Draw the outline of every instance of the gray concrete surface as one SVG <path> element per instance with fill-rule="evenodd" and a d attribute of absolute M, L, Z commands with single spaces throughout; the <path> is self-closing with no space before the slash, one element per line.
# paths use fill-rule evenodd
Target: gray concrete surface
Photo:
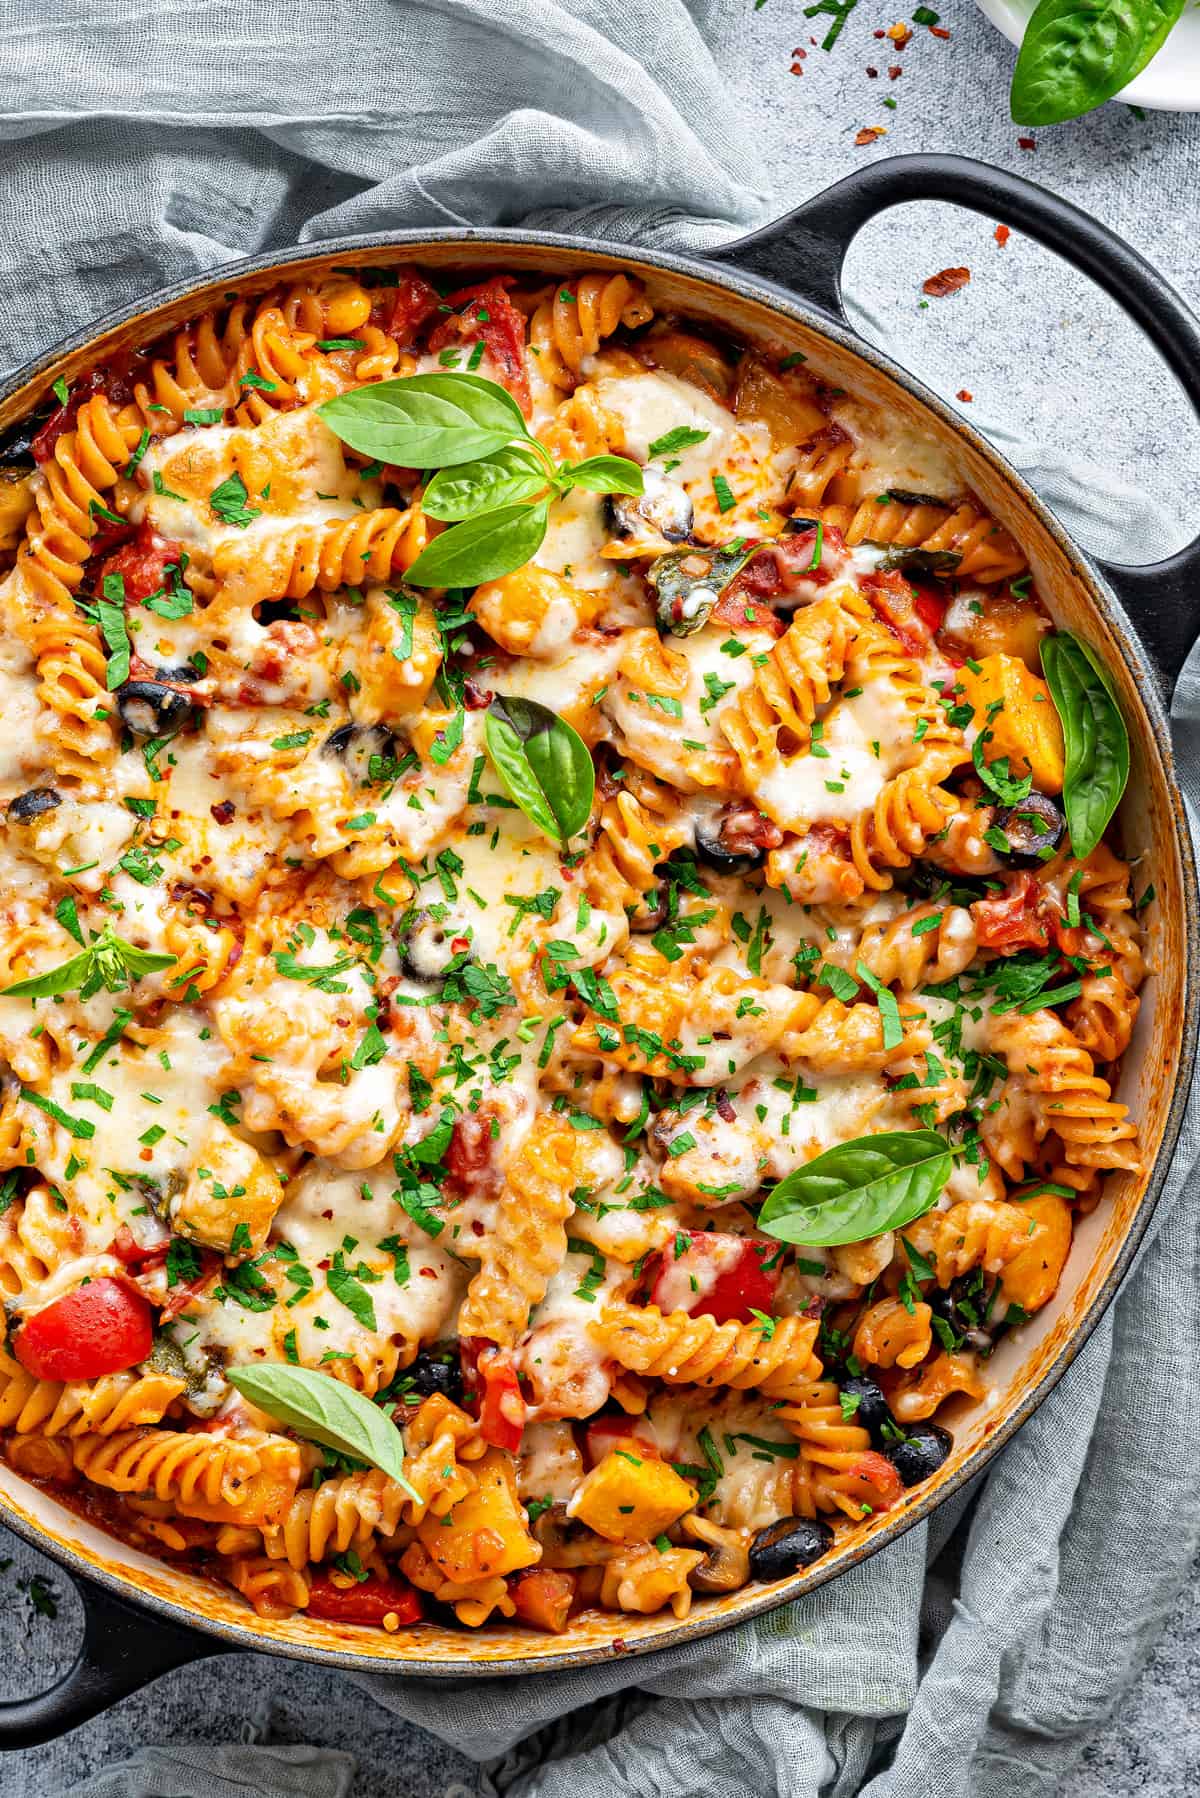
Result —
<path fill-rule="evenodd" d="M 720 0 L 717 52 L 761 143 L 781 209 L 878 156 L 925 150 L 964 151 L 1030 176 L 1102 217 L 1153 261 L 1194 303 L 1200 300 L 1195 194 L 1200 190 L 1200 118 L 1135 113 L 1115 104 L 1077 125 L 1036 134 L 1036 150 L 1021 150 L 1005 100 L 1013 53 L 966 0 L 941 0 L 949 43 L 922 32 L 899 58 L 872 35 L 898 16 L 875 0 L 861 0 L 830 55 L 815 46 L 830 20 L 805 20 L 799 0 Z M 1040 249 L 1015 236 L 1001 249 L 993 238 L 993 224 L 940 206 L 901 209 L 866 230 L 850 257 L 850 281 L 883 323 L 895 352 L 950 397 L 965 388 L 975 396 L 963 409 L 1009 420 L 1040 445 L 1086 452 L 1167 501 L 1181 524 L 1156 550 L 1176 548 L 1200 513 L 1200 433 L 1165 372 L 1111 303 Z M 461 1798 L 475 1789 L 472 1768 L 430 1737 L 393 1721 L 344 1678 L 321 1670 L 257 1657 L 204 1663 L 175 1673 L 58 1742 L 0 1763 L 2 1798 L 42 1798 L 123 1757 L 142 1741 L 228 1740 L 255 1733 L 346 1748 L 358 1758 L 357 1798 Z M 1063 1787 L 1064 1798 L 1182 1798 L 1200 1785 L 1200 1728 L 1193 1699 L 1200 1662 L 1200 1605 L 1191 1587 L 1183 1595 L 1151 1661 Z M 0 1555 L 14 1558 L 0 1573 L 0 1647 L 6 1696 L 38 1690 L 72 1658 L 78 1611 L 58 1570 L 0 1531 Z M 966 264 L 972 284 L 951 299 L 920 308 L 920 280 L 945 266 Z M 41 1616 L 30 1600 L 28 1580 L 40 1571 L 57 1594 L 58 1617 Z M 880 122 L 889 134 L 870 148 L 853 143 L 858 128 Z M 806 49 L 799 78 L 789 71 L 796 46 Z"/>

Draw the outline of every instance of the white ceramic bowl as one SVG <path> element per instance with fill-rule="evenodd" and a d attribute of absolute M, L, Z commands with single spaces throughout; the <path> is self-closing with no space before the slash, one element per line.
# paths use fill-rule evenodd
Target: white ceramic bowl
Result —
<path fill-rule="evenodd" d="M 1191 1 L 1164 46 L 1143 72 L 1117 96 L 1118 100 L 1152 109 L 1183 111 L 1200 111 L 1200 5 Z M 1019 44 L 1036 0 L 976 0 L 989 20 L 1014 44 Z"/>

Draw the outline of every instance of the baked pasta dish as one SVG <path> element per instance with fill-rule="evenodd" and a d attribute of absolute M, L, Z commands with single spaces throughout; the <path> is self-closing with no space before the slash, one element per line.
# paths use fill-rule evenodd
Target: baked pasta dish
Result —
<path fill-rule="evenodd" d="M 665 312 L 632 276 L 430 278 L 405 267 L 351 270 L 224 304 L 54 390 L 0 445 L 0 669 L 3 891 L 0 901 L 0 1431 L 7 1461 L 127 1541 L 234 1586 L 257 1610 L 400 1628 L 423 1618 L 563 1631 L 582 1609 L 651 1613 L 792 1573 L 914 1495 L 951 1452 L 954 1410 L 985 1395 L 993 1346 L 1055 1294 L 1078 1214 L 1099 1204 L 1105 1171 L 1138 1169 L 1137 1128 L 1110 1090 L 1139 1006 L 1140 901 L 1108 831 L 1128 770 L 1128 742 L 1104 667 L 1086 641 L 1053 628 L 1020 549 L 944 461 L 785 346 L 748 348 Z"/>

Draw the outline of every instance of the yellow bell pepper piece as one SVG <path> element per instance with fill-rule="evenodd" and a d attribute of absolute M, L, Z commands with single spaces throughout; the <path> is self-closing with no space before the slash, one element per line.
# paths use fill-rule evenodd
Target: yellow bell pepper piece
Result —
<path fill-rule="evenodd" d="M 448 1580 L 461 1583 L 508 1574 L 540 1561 L 542 1550 L 530 1534 L 517 1494 L 513 1457 L 504 1451 L 493 1448 L 469 1466 L 477 1484 L 444 1516 L 427 1515 L 418 1527 L 418 1540 Z"/>
<path fill-rule="evenodd" d="M 992 733 L 982 753 L 988 764 L 1006 756 L 1011 774 L 1019 778 L 1031 773 L 1036 790 L 1050 795 L 1062 791 L 1065 753 L 1062 726 L 1046 685 L 1019 657 L 999 653 L 986 656 L 972 669 L 967 665 L 960 671 L 959 684 L 967 703 L 973 707 L 975 728 Z"/>
<path fill-rule="evenodd" d="M 610 1451 L 582 1481 L 568 1507 L 568 1512 L 604 1538 L 616 1542 L 651 1541 L 697 1503 L 697 1491 L 665 1461 L 623 1450 Z"/>

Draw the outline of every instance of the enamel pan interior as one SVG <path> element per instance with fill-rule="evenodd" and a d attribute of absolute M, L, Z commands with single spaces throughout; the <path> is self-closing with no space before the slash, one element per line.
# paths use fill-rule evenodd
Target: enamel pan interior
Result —
<path fill-rule="evenodd" d="M 663 254 L 616 252 L 596 242 L 545 234 L 447 232 L 357 239 L 224 269 L 216 279 L 178 287 L 93 335 L 78 337 L 25 373 L 0 401 L 0 429 L 42 399 L 58 374 L 71 379 L 124 345 L 148 342 L 232 291 L 252 295 L 278 280 L 317 277 L 351 261 L 381 265 L 415 261 L 435 270 L 498 268 L 560 276 L 586 268 L 635 268 L 659 308 L 678 310 L 747 342 L 804 352 L 814 370 L 888 414 L 896 427 L 926 433 L 950 454 L 966 483 L 1026 548 L 1041 591 L 1057 621 L 1095 644 L 1114 675 L 1132 739 L 1133 771 L 1120 816 L 1126 853 L 1143 859 L 1139 889 L 1153 878 L 1158 898 L 1145 914 L 1153 970 L 1118 1093 L 1140 1122 L 1146 1171 L 1110 1179 L 1103 1203 L 1081 1223 L 1057 1299 L 993 1357 L 989 1398 L 938 1414 L 954 1428 L 955 1451 L 939 1473 L 895 1510 L 858 1528 L 817 1566 L 782 1583 L 698 1601 L 689 1618 L 585 1615 L 561 1638 L 500 1624 L 477 1633 L 429 1625 L 392 1634 L 318 1621 L 258 1619 L 237 1595 L 123 1546 L 0 1464 L 0 1517 L 63 1566 L 136 1603 L 163 1621 L 205 1632 L 190 1652 L 196 1656 L 239 1648 L 270 1651 L 347 1669 L 461 1678 L 561 1668 L 696 1639 L 785 1604 L 883 1548 L 979 1473 L 1063 1375 L 1111 1300 L 1150 1218 L 1178 1130 L 1192 1061 L 1194 1029 L 1187 1022 L 1196 958 L 1196 878 L 1154 666 L 1114 596 L 1017 474 L 934 396 L 822 311 L 764 279 Z M 145 1648 L 144 1680 L 189 1656 L 183 1651 L 155 1656 Z"/>

